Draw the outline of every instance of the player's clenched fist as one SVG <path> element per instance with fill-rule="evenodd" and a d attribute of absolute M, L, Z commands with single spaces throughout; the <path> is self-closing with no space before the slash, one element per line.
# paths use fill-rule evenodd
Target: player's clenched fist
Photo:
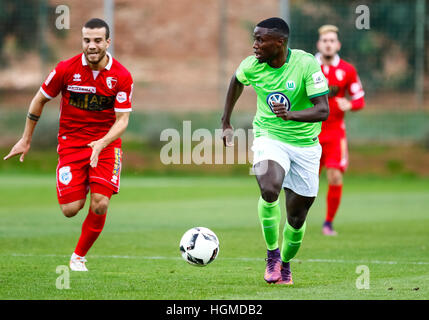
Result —
<path fill-rule="evenodd" d="M 346 111 L 348 111 L 352 109 L 352 104 L 347 98 L 341 97 L 335 97 L 335 99 L 338 105 L 339 109 L 345 112 Z"/>
<path fill-rule="evenodd" d="M 272 109 L 276 116 L 281 118 L 286 121 L 286 120 L 290 120 L 288 118 L 288 112 L 284 104 L 283 104 L 276 102 L 272 102 L 273 106 Z"/>
<path fill-rule="evenodd" d="M 24 160 L 25 155 L 27 154 L 30 148 L 30 143 L 26 140 L 22 138 L 12 147 L 12 148 L 8 155 L 7 155 L 2 159 L 5 160 L 6 160 L 17 155 L 21 154 L 20 158 L 20 162 L 23 162 Z"/>
<path fill-rule="evenodd" d="M 225 147 L 229 147 L 234 146 L 234 130 L 232 126 L 224 124 L 223 127 L 222 137 L 224 144 Z"/>

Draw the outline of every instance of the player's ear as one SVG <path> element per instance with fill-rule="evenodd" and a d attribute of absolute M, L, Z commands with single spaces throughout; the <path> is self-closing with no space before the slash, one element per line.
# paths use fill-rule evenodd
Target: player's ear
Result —
<path fill-rule="evenodd" d="M 336 51 L 340 51 L 341 47 L 341 43 L 338 39 L 337 49 L 339 49 Z"/>
<path fill-rule="evenodd" d="M 317 49 L 320 53 L 321 50 L 321 46 L 320 48 L 321 45 L 321 42 L 319 38 L 316 44 Z"/>
<path fill-rule="evenodd" d="M 111 39 L 109 37 L 107 40 L 106 38 L 106 42 L 107 44 L 106 49 L 109 48 L 109 47 L 111 43 Z"/>

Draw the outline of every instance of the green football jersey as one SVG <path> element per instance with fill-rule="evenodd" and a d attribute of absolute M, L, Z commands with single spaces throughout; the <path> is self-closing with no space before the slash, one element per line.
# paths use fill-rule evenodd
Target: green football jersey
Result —
<path fill-rule="evenodd" d="M 319 64 L 313 55 L 304 51 L 295 49 L 288 49 L 287 61 L 281 68 L 272 68 L 268 63 L 259 63 L 255 56 L 250 56 L 242 61 L 236 72 L 236 79 L 245 85 L 252 85 L 257 95 L 257 111 L 253 123 L 255 137 L 266 136 L 297 146 L 305 147 L 316 145 L 318 141 L 318 136 L 321 130 L 321 122 L 310 123 L 306 122 L 286 121 L 276 116 L 272 110 L 272 102 L 284 103 L 287 109 L 293 111 L 301 110 L 314 107 L 309 99 L 329 93 L 328 85 Z"/>

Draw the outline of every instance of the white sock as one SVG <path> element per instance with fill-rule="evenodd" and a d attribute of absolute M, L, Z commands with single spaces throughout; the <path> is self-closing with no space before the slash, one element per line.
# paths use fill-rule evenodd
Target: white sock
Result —
<path fill-rule="evenodd" d="M 73 252 L 72 257 L 71 255 L 71 259 L 81 258 L 85 258 L 83 257 L 78 255 Z"/>

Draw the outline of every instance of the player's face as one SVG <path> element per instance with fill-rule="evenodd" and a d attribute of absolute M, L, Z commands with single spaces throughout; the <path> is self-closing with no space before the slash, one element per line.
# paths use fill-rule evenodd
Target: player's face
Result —
<path fill-rule="evenodd" d="M 107 49 L 110 44 L 110 39 L 106 39 L 106 30 L 103 26 L 103 28 L 96 28 L 92 29 L 88 28 L 82 28 L 82 43 L 83 51 L 88 62 L 95 65 L 97 64 L 105 57 Z"/>
<path fill-rule="evenodd" d="M 335 32 L 328 32 L 319 36 L 319 39 L 317 43 L 317 47 L 319 52 L 325 57 L 330 58 L 334 56 L 340 50 L 341 46 L 340 42 L 339 42 L 337 33 Z"/>
<path fill-rule="evenodd" d="M 254 37 L 253 47 L 255 56 L 259 63 L 269 62 L 278 56 L 281 51 L 283 45 L 284 47 L 284 40 L 279 37 L 269 33 L 269 29 L 265 28 L 257 27 L 254 30 L 253 39 Z"/>

